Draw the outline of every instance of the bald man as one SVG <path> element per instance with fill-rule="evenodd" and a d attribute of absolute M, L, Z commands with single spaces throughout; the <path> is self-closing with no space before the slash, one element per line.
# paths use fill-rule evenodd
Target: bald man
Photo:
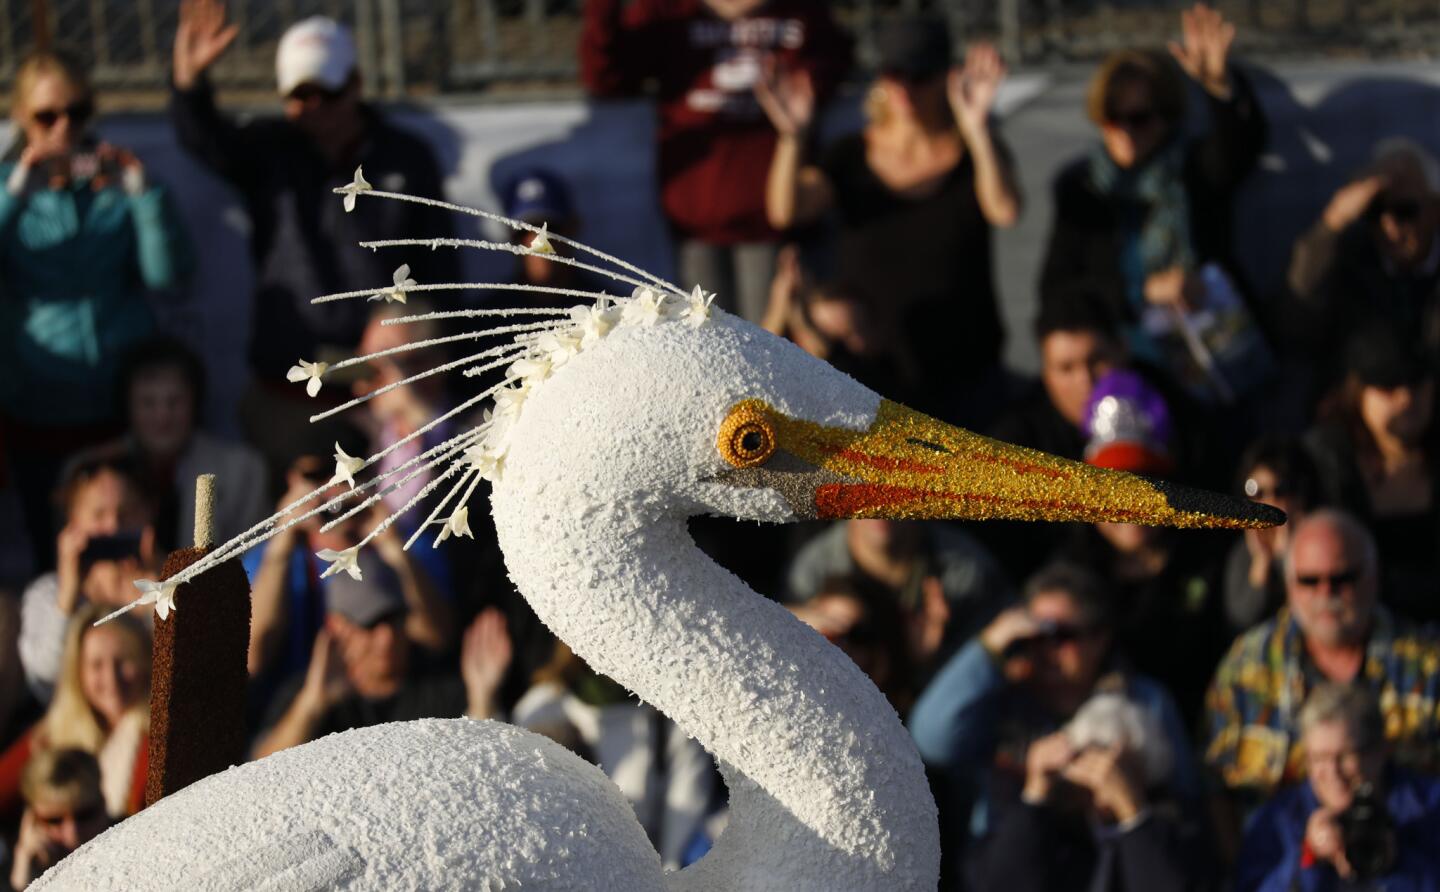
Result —
<path fill-rule="evenodd" d="M 1322 682 L 1365 686 L 1377 696 L 1385 716 L 1386 732 L 1401 763 L 1426 772 L 1440 768 L 1440 641 L 1432 627 L 1419 628 L 1391 614 L 1378 600 L 1379 569 L 1374 539 L 1355 519 L 1339 511 L 1324 509 L 1308 515 L 1294 532 L 1285 564 L 1287 603 L 1276 615 L 1240 636 L 1220 664 L 1206 698 L 1206 760 L 1242 812 L 1248 810 L 1280 786 L 1304 778 L 1298 712 L 1310 690 Z"/>

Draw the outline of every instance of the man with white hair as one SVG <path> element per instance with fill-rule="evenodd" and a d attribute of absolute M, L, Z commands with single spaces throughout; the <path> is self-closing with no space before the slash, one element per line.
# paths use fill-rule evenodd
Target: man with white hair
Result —
<path fill-rule="evenodd" d="M 247 434 L 276 468 L 287 450 L 284 439 L 318 409 L 301 388 L 286 384 L 286 371 L 299 360 L 331 362 L 356 350 L 372 306 L 361 300 L 311 305 L 311 299 L 320 294 L 379 287 L 390 282 L 399 261 L 392 253 L 355 251 L 357 241 L 406 237 L 450 237 L 454 231 L 447 213 L 411 203 L 360 201 L 349 214 L 332 190 L 351 182 L 359 166 L 377 189 L 442 199 L 442 177 L 435 155 L 423 140 L 394 126 L 363 100 L 355 42 L 347 27 L 318 15 L 293 25 L 282 36 L 276 54 L 277 83 L 284 107 L 281 118 L 259 118 L 239 126 L 220 113 L 206 73 L 236 38 L 239 26 L 226 23 L 224 6 L 217 0 L 186 0 L 181 4 L 174 48 L 170 117 L 185 149 L 240 192 L 251 222 L 250 244 L 256 270 L 250 362 L 255 379 L 241 406 Z M 457 281 L 454 251 L 440 250 L 411 256 L 414 279 L 428 283 Z M 344 387 L 320 393 L 319 402 L 348 399 Z"/>
<path fill-rule="evenodd" d="M 1435 889 L 1440 873 L 1440 782 L 1390 766 L 1386 750 L 1384 720 L 1373 695 L 1367 689 L 1330 682 L 1316 687 L 1299 714 L 1305 750 L 1306 782 L 1284 789 L 1259 810 L 1249 825 L 1235 875 L 1238 892 L 1277 892 L 1359 888 L 1398 890 Z"/>
<path fill-rule="evenodd" d="M 1288 277 L 1291 291 L 1310 312 L 1293 314 L 1316 348 L 1334 347 L 1346 333 L 1378 318 L 1387 322 L 1414 339 L 1430 357 L 1440 356 L 1440 165 L 1429 151 L 1409 139 L 1391 138 L 1377 145 L 1371 165 L 1335 193 L 1319 219 L 1294 245 Z"/>
<path fill-rule="evenodd" d="M 1377 696 L 1384 712 L 1386 730 L 1399 763 L 1425 771 L 1440 767 L 1440 639 L 1431 627 L 1418 628 L 1392 615 L 1378 600 L 1379 570 L 1375 542 L 1367 530 L 1348 514 L 1325 508 L 1307 516 L 1293 533 L 1285 564 L 1287 603 L 1276 615 L 1240 636 L 1220 664 L 1206 698 L 1207 760 L 1235 804 L 1246 810 L 1269 796 L 1280 786 L 1301 780 L 1305 773 L 1299 712 L 1309 692 L 1326 682 L 1366 689 Z"/>

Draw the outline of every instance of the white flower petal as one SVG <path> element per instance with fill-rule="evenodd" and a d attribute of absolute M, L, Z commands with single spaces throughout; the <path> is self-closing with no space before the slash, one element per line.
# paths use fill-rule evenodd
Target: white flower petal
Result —
<path fill-rule="evenodd" d="M 321 578 L 326 578 L 339 572 L 345 572 L 357 581 L 361 580 L 361 572 L 358 562 L 358 549 L 352 546 L 339 552 L 332 549 L 324 549 L 316 553 L 317 557 L 329 563 L 328 567 L 322 572 Z"/>
<path fill-rule="evenodd" d="M 393 272 L 393 283 L 398 287 L 402 287 L 415 284 L 414 280 L 409 278 L 410 268 L 408 264 L 403 264 Z"/>
<path fill-rule="evenodd" d="M 295 365 L 288 370 L 286 376 L 288 381 L 293 382 L 298 382 L 304 380 L 309 377 L 309 372 L 301 365 Z"/>
<path fill-rule="evenodd" d="M 534 254 L 551 255 L 556 253 L 548 238 L 548 223 L 542 223 L 542 227 L 532 241 L 529 247 L 529 251 Z"/>
<path fill-rule="evenodd" d="M 306 386 L 307 395 L 313 398 L 318 394 L 321 388 L 321 379 L 317 376 L 310 378 Z"/>

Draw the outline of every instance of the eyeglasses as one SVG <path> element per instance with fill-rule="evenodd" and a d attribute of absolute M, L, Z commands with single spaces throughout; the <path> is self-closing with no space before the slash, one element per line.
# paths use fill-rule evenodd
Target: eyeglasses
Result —
<path fill-rule="evenodd" d="M 60 108 L 38 109 L 31 112 L 32 119 L 41 126 L 47 129 L 55 126 L 63 116 L 74 124 L 78 124 L 88 120 L 93 113 L 93 103 L 89 100 L 80 100 Z"/>
<path fill-rule="evenodd" d="M 1359 571 L 1354 569 L 1347 569 L 1331 574 L 1296 574 L 1296 583 L 1307 588 L 1316 588 L 1324 581 L 1331 590 L 1353 586 L 1359 579 Z"/>
<path fill-rule="evenodd" d="M 1155 123 L 1161 116 L 1153 109 L 1141 109 L 1125 112 L 1108 112 L 1105 117 L 1106 123 L 1111 126 L 1131 130 L 1145 129 Z"/>

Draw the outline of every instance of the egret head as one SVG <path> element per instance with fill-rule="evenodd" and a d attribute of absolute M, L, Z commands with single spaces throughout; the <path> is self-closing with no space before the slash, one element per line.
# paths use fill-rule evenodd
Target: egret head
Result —
<path fill-rule="evenodd" d="M 582 493 L 587 504 L 627 505 L 642 515 L 707 513 L 771 522 L 856 517 L 903 519 L 943 518 L 1114 521 L 1182 526 L 1246 526 L 1273 523 L 1279 513 L 1257 504 L 1072 462 L 984 438 L 925 416 L 883 398 L 791 344 L 733 316 L 717 312 L 694 325 L 662 314 L 650 324 L 622 324 L 535 383 L 507 432 L 504 467 L 496 486 L 516 486 L 557 499 L 566 489 Z"/>

